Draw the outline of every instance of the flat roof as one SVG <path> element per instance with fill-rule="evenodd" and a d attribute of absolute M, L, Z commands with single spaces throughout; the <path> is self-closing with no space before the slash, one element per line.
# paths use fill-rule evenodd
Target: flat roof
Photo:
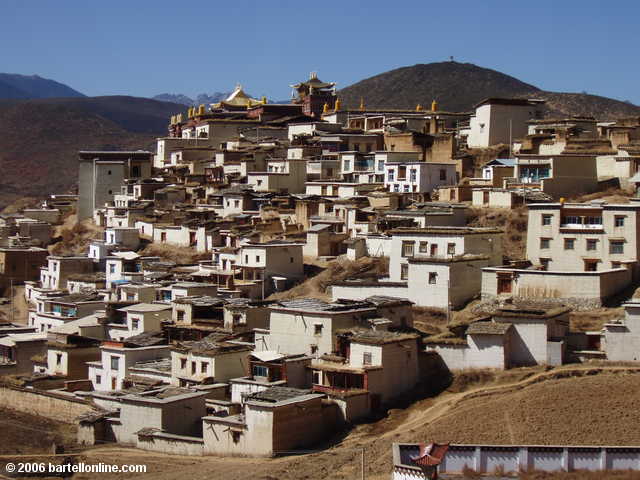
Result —
<path fill-rule="evenodd" d="M 162 304 L 138 303 L 140 304 L 132 305 L 118 309 L 118 311 L 127 312 L 154 312 L 166 310 L 170 310 L 172 308 L 170 305 Z"/>

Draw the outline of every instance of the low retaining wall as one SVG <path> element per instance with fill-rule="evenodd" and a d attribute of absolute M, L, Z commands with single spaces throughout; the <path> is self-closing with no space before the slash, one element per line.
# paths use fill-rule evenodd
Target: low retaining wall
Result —
<path fill-rule="evenodd" d="M 640 447 L 629 446 L 513 446 L 451 444 L 438 470 L 441 473 L 457 474 L 469 469 L 481 474 L 499 473 L 504 474 L 533 470 L 550 472 L 583 470 L 592 471 L 615 470 L 640 470 Z M 411 458 L 419 453 L 419 444 L 393 444 L 394 468 L 393 478 L 397 480 L 425 478 L 420 468 L 416 467 Z"/>
<path fill-rule="evenodd" d="M 524 270 L 499 267 L 490 267 L 482 269 L 482 279 L 481 296 L 482 300 L 489 300 L 496 299 L 499 295 L 497 289 L 497 273 L 511 274 L 513 278 L 512 292 L 508 294 L 502 294 L 518 299 L 534 299 L 538 302 L 552 304 L 563 304 L 579 310 L 599 308 L 604 300 L 618 293 L 630 285 L 632 281 L 632 271 L 627 269 L 617 269 L 593 272 Z"/>
<path fill-rule="evenodd" d="M 196 456 L 200 456 L 204 455 L 204 441 L 202 438 L 178 435 L 171 434 L 160 432 L 156 432 L 148 435 L 139 434 L 136 443 L 137 448 L 169 454 Z"/>
<path fill-rule="evenodd" d="M 35 415 L 44 416 L 59 421 L 70 423 L 74 423 L 76 418 L 82 414 L 94 410 L 93 405 L 87 401 L 57 393 L 33 389 L 7 385 L 2 385 L 0 388 L 0 407 L 3 407 Z"/>

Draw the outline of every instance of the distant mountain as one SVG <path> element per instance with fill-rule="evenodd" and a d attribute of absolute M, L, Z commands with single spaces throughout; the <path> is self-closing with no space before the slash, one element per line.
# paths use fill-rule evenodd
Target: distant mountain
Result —
<path fill-rule="evenodd" d="M 102 97 L 22 100 L 0 100 L 0 130 L 3 134 L 0 138 L 0 165 L 3 173 L 0 179 L 0 207 L 19 197 L 28 196 L 40 196 L 56 192 L 64 192 L 77 184 L 77 151 L 82 150 L 154 149 L 155 138 L 166 134 L 169 116 L 184 110 L 183 105 L 142 98 L 118 96 Z"/>
<path fill-rule="evenodd" d="M 216 92 L 209 94 L 201 93 L 194 99 L 182 94 L 176 94 L 164 93 L 151 98 L 155 100 L 164 101 L 182 104 L 187 106 L 191 106 L 203 104 L 207 105 L 211 103 L 216 103 L 228 97 L 232 92 Z"/>
<path fill-rule="evenodd" d="M 194 100 L 187 96 L 182 94 L 178 94 L 162 93 L 151 98 L 154 100 L 169 102 L 180 104 L 188 106 L 194 106 Z"/>
<path fill-rule="evenodd" d="M 358 106 L 362 97 L 367 108 L 400 108 L 413 109 L 420 103 L 425 109 L 430 107 L 432 100 L 437 100 L 440 109 L 448 111 L 471 111 L 475 104 L 488 97 L 497 97 L 542 98 L 548 101 L 549 115 L 557 116 L 576 115 L 592 115 L 599 119 L 605 119 L 625 116 L 640 115 L 640 107 L 613 99 L 584 94 L 547 92 L 513 77 L 497 71 L 477 66 L 470 63 L 440 62 L 399 68 L 360 81 L 339 91 L 339 95 L 344 105 L 354 108 Z"/>
<path fill-rule="evenodd" d="M 0 73 L 0 98 L 7 99 L 26 99 L 49 98 L 61 98 L 84 97 L 86 96 L 68 86 L 58 82 L 35 75 L 29 76 L 16 74 Z"/>
<path fill-rule="evenodd" d="M 152 99 L 162 101 L 177 103 L 189 106 L 196 106 L 202 104 L 208 105 L 213 103 L 217 103 L 228 97 L 233 92 L 215 92 L 210 94 L 202 93 L 198 95 L 194 99 L 183 94 L 177 94 L 165 93 L 152 97 Z M 283 101 L 275 101 L 268 99 L 268 103 L 290 103 L 290 99 Z M 246 94 L 253 98 L 258 98 L 248 93 Z"/>

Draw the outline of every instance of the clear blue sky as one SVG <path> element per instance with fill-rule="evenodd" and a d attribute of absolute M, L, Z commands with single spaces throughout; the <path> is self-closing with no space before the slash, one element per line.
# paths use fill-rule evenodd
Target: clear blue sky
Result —
<path fill-rule="evenodd" d="M 395 67 L 453 59 L 495 69 L 547 90 L 585 92 L 640 103 L 638 48 L 640 44 L 640 0 L 601 1 L 541 0 L 536 2 L 479 0 L 360 1 L 193 1 L 95 0 L 30 1 L 3 0 L 0 12 L 0 72 L 35 74 L 60 81 L 88 95 L 127 94 L 146 97 L 165 92 L 193 95 L 203 92 L 227 91 L 240 81 L 252 95 L 281 99 L 290 97 L 289 84 L 307 78 L 310 71 L 317 71 L 321 80 L 338 82 L 339 88 Z"/>

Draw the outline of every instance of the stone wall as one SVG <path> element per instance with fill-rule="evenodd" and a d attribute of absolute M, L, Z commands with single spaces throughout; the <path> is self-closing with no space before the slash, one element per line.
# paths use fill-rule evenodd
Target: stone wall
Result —
<path fill-rule="evenodd" d="M 32 389 L 27 389 L 5 385 L 0 386 L 0 407 L 3 407 L 35 415 L 44 416 L 59 421 L 70 423 L 74 423 L 76 418 L 82 414 L 94 410 L 94 408 L 89 402 L 71 397 L 63 394 Z"/>

